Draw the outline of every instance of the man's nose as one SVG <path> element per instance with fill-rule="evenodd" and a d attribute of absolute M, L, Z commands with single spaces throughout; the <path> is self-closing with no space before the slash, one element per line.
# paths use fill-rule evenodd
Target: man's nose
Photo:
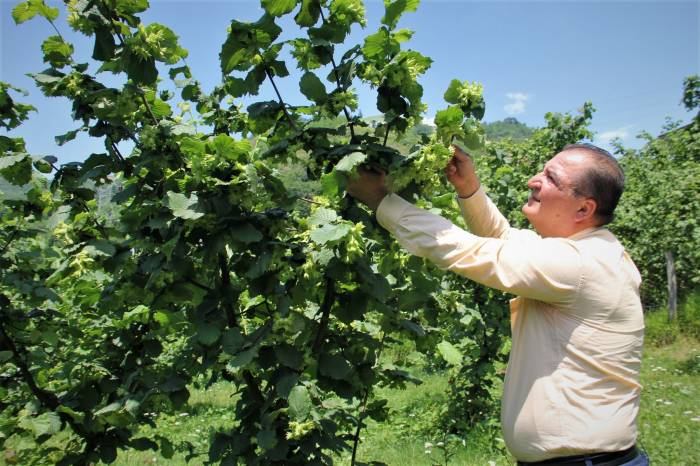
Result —
<path fill-rule="evenodd" d="M 540 174 L 537 174 L 530 178 L 527 183 L 528 188 L 535 189 L 540 187 L 541 182 L 540 178 Z"/>

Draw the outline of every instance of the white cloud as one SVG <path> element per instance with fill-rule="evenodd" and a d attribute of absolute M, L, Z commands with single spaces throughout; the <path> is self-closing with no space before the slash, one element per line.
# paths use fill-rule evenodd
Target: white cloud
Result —
<path fill-rule="evenodd" d="M 608 145 L 615 139 L 619 139 L 623 141 L 630 137 L 630 131 L 633 127 L 633 125 L 627 125 L 622 127 L 615 129 L 603 132 L 599 134 L 595 137 L 595 141 L 600 145 Z"/>
<path fill-rule="evenodd" d="M 520 114 L 525 112 L 525 103 L 530 99 L 530 95 L 520 92 L 516 92 L 512 93 L 507 93 L 506 96 L 514 102 L 505 105 L 504 108 L 505 112 L 509 115 L 513 115 Z"/>
<path fill-rule="evenodd" d="M 434 127 L 436 126 L 434 121 L 434 117 L 423 117 L 422 122 L 423 124 L 428 125 Z"/>

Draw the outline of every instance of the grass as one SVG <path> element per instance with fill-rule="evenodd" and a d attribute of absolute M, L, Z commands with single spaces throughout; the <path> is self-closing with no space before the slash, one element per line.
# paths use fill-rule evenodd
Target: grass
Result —
<path fill-rule="evenodd" d="M 671 345 L 647 348 L 642 367 L 642 378 L 643 389 L 638 424 L 640 431 L 640 443 L 647 451 L 654 464 L 680 466 L 695 466 L 700 464 L 700 455 L 697 446 L 700 435 L 700 342 L 691 337 L 681 335 Z"/>
<path fill-rule="evenodd" d="M 392 414 L 388 422 L 378 424 L 371 421 L 363 433 L 358 454 L 358 461 L 382 461 L 389 465 L 414 466 L 445 465 L 443 450 L 437 442 L 444 442 L 451 456 L 449 465 L 502 466 L 514 464 L 502 447 L 497 419 L 480 425 L 464 439 L 442 437 L 439 432 L 429 432 L 429 427 L 440 414 L 447 397 L 447 377 L 442 374 L 423 375 L 424 383 L 401 390 L 381 389 L 379 395 L 387 397 Z M 670 342 L 661 344 L 657 340 L 645 345 L 641 378 L 643 387 L 639 421 L 640 445 L 647 450 L 654 465 L 693 466 L 700 464 L 697 442 L 700 437 L 700 341 L 686 332 L 678 332 Z M 189 463 L 185 462 L 186 450 L 181 448 L 172 459 L 164 459 L 156 452 L 123 451 L 115 464 L 122 466 L 165 464 L 177 466 L 188 464 L 201 465 L 206 460 L 210 434 L 218 428 L 233 423 L 233 390 L 227 383 L 217 383 L 206 391 L 193 389 L 187 412 L 155 415 L 157 429 L 147 428 L 143 434 L 157 433 L 178 442 L 189 441 L 195 454 Z M 350 454 L 337 458 L 336 464 L 348 465 Z M 650 319 L 660 326 L 661 318 L 652 314 Z"/>

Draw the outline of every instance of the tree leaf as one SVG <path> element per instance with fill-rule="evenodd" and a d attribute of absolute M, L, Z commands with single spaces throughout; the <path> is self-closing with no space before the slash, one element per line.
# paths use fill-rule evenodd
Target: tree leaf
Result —
<path fill-rule="evenodd" d="M 328 242 L 336 241 L 346 236 L 351 230 L 350 225 L 345 223 L 341 224 L 327 224 L 312 231 L 310 235 L 310 240 L 318 244 L 324 244 Z"/>
<path fill-rule="evenodd" d="M 298 13 L 295 17 L 295 21 L 299 26 L 304 27 L 309 27 L 313 26 L 317 22 L 320 15 L 320 5 L 319 0 L 302 0 L 302 4 Z"/>
<path fill-rule="evenodd" d="M 327 92 L 324 85 L 318 77 L 313 72 L 306 72 L 302 77 L 300 81 L 300 91 L 309 99 L 319 105 L 323 104 L 328 98 Z"/>
<path fill-rule="evenodd" d="M 55 413 L 51 412 L 41 414 L 31 420 L 30 423 L 35 436 L 39 437 L 43 435 L 52 435 L 61 430 L 61 418 Z"/>
<path fill-rule="evenodd" d="M 69 63 L 73 51 L 73 47 L 71 44 L 64 42 L 59 36 L 53 35 L 55 36 L 49 36 L 42 44 L 42 50 L 44 54 L 44 61 L 55 67 L 61 67 Z"/>
<path fill-rule="evenodd" d="M 300 369 L 303 363 L 303 353 L 293 346 L 287 343 L 278 344 L 274 349 L 275 355 L 280 363 L 292 369 Z"/>
<path fill-rule="evenodd" d="M 324 207 L 320 207 L 314 211 L 312 215 L 308 218 L 308 223 L 310 226 L 314 226 L 333 223 L 339 219 L 336 211 Z"/>
<path fill-rule="evenodd" d="M 269 450 L 275 447 L 277 443 L 277 440 L 275 431 L 271 429 L 264 429 L 259 431 L 256 437 L 257 442 L 259 446 L 265 450 Z"/>
<path fill-rule="evenodd" d="M 407 319 L 402 319 L 398 322 L 400 326 L 414 333 L 420 337 L 422 337 L 426 335 L 425 329 L 419 324 L 414 322 Z"/>
<path fill-rule="evenodd" d="M 359 152 L 353 152 L 343 157 L 334 168 L 336 171 L 345 172 L 350 172 L 358 165 L 362 163 L 366 160 L 367 156 L 365 153 Z"/>
<path fill-rule="evenodd" d="M 211 323 L 205 323 L 197 326 L 197 340 L 201 343 L 206 346 L 210 346 L 214 344 L 220 338 L 221 332 L 219 326 Z"/>
<path fill-rule="evenodd" d="M 277 17 L 281 16 L 288 13 L 292 11 L 296 5 L 296 0 L 262 0 L 261 3 L 266 12 L 271 15 Z"/>
<path fill-rule="evenodd" d="M 12 360 L 13 353 L 10 351 L 0 351 L 0 363 L 3 363 L 9 361 L 11 358 Z"/>
<path fill-rule="evenodd" d="M 52 21 L 58 17 L 59 12 L 58 8 L 54 8 L 47 6 L 43 0 L 29 0 L 20 3 L 12 10 L 12 16 L 16 24 L 20 24 L 29 20 L 38 14 L 43 17 Z"/>
<path fill-rule="evenodd" d="M 229 230 L 231 236 L 235 241 L 246 244 L 257 242 L 262 240 L 263 236 L 261 232 L 255 228 L 252 224 L 248 223 L 243 223 L 245 224 L 232 225 Z"/>
<path fill-rule="evenodd" d="M 309 415 L 311 408 L 311 399 L 307 388 L 302 385 L 297 385 L 292 389 L 288 398 L 289 410 L 290 414 L 299 421 L 304 421 Z"/>
<path fill-rule="evenodd" d="M 290 394 L 293 387 L 297 384 L 299 377 L 296 373 L 291 373 L 283 376 L 279 379 L 275 385 L 275 388 L 278 395 L 283 398 L 288 398 Z"/>
<path fill-rule="evenodd" d="M 443 340 L 442 342 L 437 345 L 438 351 L 445 361 L 449 364 L 456 366 L 460 366 L 462 363 L 463 356 L 461 352 L 453 345 L 447 341 Z"/>
<path fill-rule="evenodd" d="M 457 79 L 453 79 L 447 89 L 444 95 L 444 100 L 451 104 L 460 104 L 460 93 L 463 85 L 461 81 Z"/>
<path fill-rule="evenodd" d="M 348 361 L 339 355 L 323 354 L 320 359 L 319 364 L 319 369 L 321 373 L 335 380 L 343 380 L 347 378 L 353 370 L 352 367 Z"/>
<path fill-rule="evenodd" d="M 385 28 L 381 28 L 377 33 L 367 36 L 361 51 L 365 57 L 370 60 L 380 56 L 384 56 L 390 49 L 390 40 L 389 33 Z"/>
<path fill-rule="evenodd" d="M 419 0 L 396 0 L 387 4 L 385 0 L 386 9 L 385 16 L 382 18 L 381 23 L 387 25 L 391 29 L 395 28 L 401 15 L 406 12 L 415 12 L 420 2 Z"/>
<path fill-rule="evenodd" d="M 174 216 L 185 219 L 197 219 L 203 216 L 205 214 L 192 207 L 197 204 L 198 200 L 197 196 L 193 193 L 190 197 L 188 197 L 181 193 L 177 193 L 170 191 L 167 193 L 168 199 L 167 205 L 173 213 Z"/>

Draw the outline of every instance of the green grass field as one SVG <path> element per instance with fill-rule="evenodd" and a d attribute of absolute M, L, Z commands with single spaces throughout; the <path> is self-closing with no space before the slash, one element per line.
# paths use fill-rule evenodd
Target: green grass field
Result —
<path fill-rule="evenodd" d="M 381 395 L 388 397 L 392 415 L 389 422 L 381 424 L 371 423 L 363 433 L 358 455 L 358 461 L 382 461 L 388 464 L 401 466 L 464 465 L 500 466 L 513 464 L 503 447 L 496 420 L 481 425 L 465 438 L 443 438 L 439 432 L 425 433 L 423 427 L 431 425 L 431 416 L 436 416 L 447 395 L 447 377 L 441 374 L 423 375 L 424 384 L 401 390 L 382 389 Z M 657 339 L 645 346 L 642 373 L 643 393 L 639 421 L 640 443 L 650 454 L 653 464 L 667 466 L 697 466 L 700 462 L 697 446 L 700 435 L 700 340 L 679 333 L 672 342 L 657 346 Z M 210 433 L 218 427 L 228 425 L 233 421 L 232 404 L 233 390 L 227 383 L 218 383 L 206 391 L 193 389 L 188 412 L 179 414 L 154 414 L 158 432 L 176 441 L 188 440 L 192 445 L 195 456 L 185 463 L 186 452 L 177 452 L 173 459 L 162 458 L 157 452 L 121 451 L 116 464 L 123 466 L 158 464 L 178 465 L 201 464 L 206 460 Z M 337 458 L 337 464 L 346 465 L 350 463 L 349 455 Z M 439 443 L 446 444 L 449 457 L 445 462 L 445 447 Z"/>

